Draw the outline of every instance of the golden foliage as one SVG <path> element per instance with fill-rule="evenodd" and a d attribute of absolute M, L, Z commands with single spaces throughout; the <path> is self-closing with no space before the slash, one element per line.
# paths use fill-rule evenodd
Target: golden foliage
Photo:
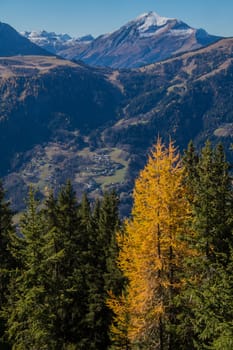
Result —
<path fill-rule="evenodd" d="M 188 225 L 191 216 L 189 204 L 186 199 L 183 183 L 183 169 L 181 165 L 180 156 L 172 141 L 167 149 L 159 138 L 149 157 L 147 165 L 141 172 L 136 182 L 133 196 L 134 200 L 132 219 L 125 222 L 125 232 L 118 235 L 118 242 L 120 250 L 118 264 L 128 282 L 124 297 L 118 298 L 111 296 L 108 302 L 109 307 L 114 311 L 115 317 L 112 333 L 119 337 L 119 329 L 124 329 L 131 344 L 141 343 L 147 344 L 147 348 L 151 349 L 149 344 L 153 341 L 152 333 L 158 342 L 161 325 L 169 321 L 169 310 L 172 306 L 172 299 L 184 282 L 181 278 L 183 259 L 193 253 L 188 246 L 188 241 L 193 238 Z M 126 319 L 128 324 L 123 325 Z"/>

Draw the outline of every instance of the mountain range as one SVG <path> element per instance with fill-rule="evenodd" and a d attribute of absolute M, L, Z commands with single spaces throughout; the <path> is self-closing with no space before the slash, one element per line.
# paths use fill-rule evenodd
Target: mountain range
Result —
<path fill-rule="evenodd" d="M 93 41 L 94 39 L 91 35 L 87 35 L 79 38 L 73 38 L 67 34 L 57 34 L 54 32 L 48 32 L 44 30 L 38 32 L 34 31 L 31 31 L 33 32 L 27 31 L 21 32 L 21 35 L 25 37 L 35 44 L 39 46 L 53 54 L 58 55 L 60 55 L 61 52 L 65 50 L 72 49 L 72 48 L 77 46 L 81 47 L 82 45 L 86 45 Z"/>
<path fill-rule="evenodd" d="M 159 133 L 165 142 L 172 136 L 182 152 L 191 138 L 199 149 L 208 137 L 214 144 L 220 141 L 225 145 L 229 161 L 233 159 L 231 147 L 233 132 L 233 38 L 222 39 L 205 47 L 178 54 L 158 62 L 132 69 L 117 69 L 89 66 L 81 62 L 73 62 L 54 56 L 39 48 L 38 54 L 33 54 L 36 45 L 24 38 L 24 46 L 19 44 L 22 37 L 9 26 L 4 25 L 7 30 L 17 35 L 17 43 L 8 39 L 8 48 L 17 49 L 14 55 L 7 55 L 6 49 L 0 57 L 0 173 L 15 210 L 20 210 L 25 206 L 22 198 L 26 195 L 29 185 L 33 184 L 37 188 L 41 196 L 46 196 L 51 187 L 57 191 L 67 178 L 71 179 L 79 196 L 86 191 L 91 198 L 101 195 L 105 190 L 115 187 L 120 193 L 122 215 L 127 215 L 130 207 L 130 196 L 136 176 L 145 163 L 147 153 Z M 167 19 L 160 18 L 156 25 L 167 23 Z M 25 43 L 32 49 L 25 51 Z"/>
<path fill-rule="evenodd" d="M 112 33 L 101 35 L 95 39 L 91 36 L 77 39 L 71 39 L 67 34 L 63 35 L 57 35 L 54 33 L 48 33 L 43 31 L 39 33 L 31 32 L 24 33 L 24 35 L 35 43 L 47 50 L 69 60 L 81 60 L 89 65 L 116 68 L 132 68 L 141 66 L 163 60 L 180 53 L 197 49 L 210 44 L 220 39 L 220 37 L 211 35 L 202 29 L 194 29 L 182 21 L 172 18 L 161 17 L 156 12 L 150 12 L 140 16 L 126 24 Z"/>

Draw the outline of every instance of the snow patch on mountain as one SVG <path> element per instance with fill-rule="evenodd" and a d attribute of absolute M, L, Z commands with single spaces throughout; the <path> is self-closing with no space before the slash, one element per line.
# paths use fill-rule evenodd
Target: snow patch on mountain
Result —
<path fill-rule="evenodd" d="M 94 39 L 91 35 L 87 35 L 82 37 L 77 38 L 73 38 L 69 35 L 65 33 L 59 34 L 58 34 L 54 32 L 48 32 L 44 30 L 40 31 L 29 31 L 21 32 L 21 34 L 35 44 L 38 45 L 43 48 L 47 51 L 52 53 L 53 54 L 60 55 L 60 53 L 64 50 L 68 50 L 76 46 L 77 45 L 88 45 Z"/>
<path fill-rule="evenodd" d="M 168 37 L 168 36 L 175 37 L 186 37 L 190 36 L 195 33 L 196 30 L 190 27 L 183 22 L 174 18 L 161 17 L 155 12 L 149 12 L 142 15 L 136 18 L 133 22 L 129 22 L 129 24 L 136 23 L 138 33 L 140 38 L 158 37 L 164 34 Z"/>
<path fill-rule="evenodd" d="M 166 24 L 165 26 L 159 28 L 155 30 L 151 30 L 146 32 L 140 32 L 140 38 L 158 37 L 164 33 L 168 31 Z"/>
<path fill-rule="evenodd" d="M 32 41 L 33 41 L 36 43 L 38 41 L 43 41 L 48 40 L 46 41 L 53 40 L 65 42 L 66 41 L 73 40 L 73 38 L 67 34 L 57 34 L 54 32 L 48 32 L 44 30 L 40 31 L 34 31 L 28 32 L 30 31 L 21 32 L 21 35 L 25 36 Z"/>
<path fill-rule="evenodd" d="M 73 46 L 80 42 L 81 43 L 86 43 L 86 44 L 90 43 L 94 39 L 91 35 L 87 35 L 82 37 L 76 38 L 74 38 L 69 35 L 65 33 L 58 34 L 54 32 L 48 32 L 44 30 L 40 30 L 42 31 L 27 31 L 21 32 L 21 36 L 22 35 L 27 38 L 32 42 L 36 44 L 53 53 L 56 53 L 60 50 L 68 48 Z"/>
<path fill-rule="evenodd" d="M 143 14 L 142 15 L 136 18 L 135 22 L 139 21 L 140 23 L 142 20 L 142 24 L 139 27 L 139 31 L 141 32 L 145 32 L 149 30 L 152 27 L 161 27 L 167 24 L 168 20 L 169 21 L 174 19 L 159 16 L 156 12 L 151 12 Z"/>
<path fill-rule="evenodd" d="M 188 28 L 190 29 L 173 29 L 170 31 L 171 35 L 176 36 L 181 36 L 179 37 L 185 36 L 189 36 L 193 34 L 196 30 L 192 28 Z"/>

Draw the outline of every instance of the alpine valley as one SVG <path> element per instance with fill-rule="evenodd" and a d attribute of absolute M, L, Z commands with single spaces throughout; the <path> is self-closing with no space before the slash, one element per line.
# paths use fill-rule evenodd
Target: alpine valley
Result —
<path fill-rule="evenodd" d="M 46 195 L 51 187 L 57 191 L 67 178 L 71 179 L 79 196 L 85 190 L 92 199 L 110 188 L 116 188 L 120 193 L 122 215 L 129 213 L 130 197 L 136 175 L 146 162 L 146 154 L 159 134 L 166 141 L 170 138 L 175 139 L 181 151 L 186 147 L 191 138 L 199 148 L 208 137 L 214 143 L 221 142 L 225 145 L 228 157 L 232 160 L 231 144 L 233 135 L 233 38 L 216 38 L 201 30 L 196 30 L 177 20 L 164 18 L 152 13 L 148 13 L 127 24 L 117 32 L 94 39 L 83 40 L 81 44 L 86 46 L 84 51 L 77 53 L 81 39 L 75 42 L 67 36 L 64 40 L 72 45 L 61 52 L 64 57 L 81 59 L 90 64 L 66 60 L 52 55 L 18 34 L 12 43 L 8 40 L 6 51 L 2 51 L 0 59 L 0 173 L 15 210 L 22 210 L 22 197 L 26 195 L 30 184 L 34 185 L 42 196 Z M 16 47 L 16 40 L 20 45 L 15 53 L 12 48 Z M 11 27 L 1 24 L 6 30 L 13 31 Z M 33 52 L 36 46 L 39 52 Z M 97 65 L 110 67 L 93 67 Z"/>

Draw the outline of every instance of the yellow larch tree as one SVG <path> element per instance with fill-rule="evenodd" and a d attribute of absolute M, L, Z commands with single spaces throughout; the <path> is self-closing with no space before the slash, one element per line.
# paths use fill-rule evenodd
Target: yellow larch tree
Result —
<path fill-rule="evenodd" d="M 119 298 L 110 295 L 108 304 L 115 314 L 114 322 L 111 329 L 113 341 L 118 344 L 120 337 L 125 345 L 116 345 L 114 349 L 157 349 L 161 350 L 174 349 L 175 339 L 171 330 L 176 322 L 176 308 L 174 304 L 174 298 L 182 287 L 185 282 L 182 276 L 184 258 L 192 253 L 188 243 L 192 236 L 189 223 L 191 214 L 189 205 L 186 199 L 183 183 L 183 169 L 181 165 L 180 156 L 171 140 L 167 149 L 159 137 L 150 155 L 147 164 L 136 181 L 133 197 L 134 201 L 131 220 L 126 221 L 124 233 L 118 234 L 119 253 L 118 264 L 128 283 L 123 295 Z M 130 347 L 127 343 L 126 338 L 128 339 Z"/>

